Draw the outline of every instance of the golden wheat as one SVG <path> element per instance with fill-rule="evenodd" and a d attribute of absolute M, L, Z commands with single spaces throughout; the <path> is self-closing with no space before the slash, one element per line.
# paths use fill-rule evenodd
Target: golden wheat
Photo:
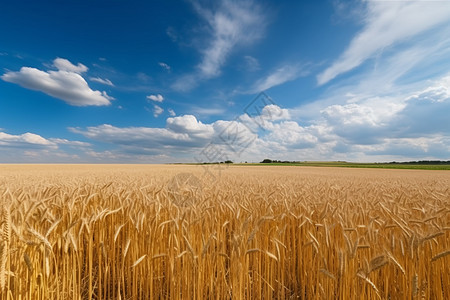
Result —
<path fill-rule="evenodd" d="M 254 167 L 232 166 L 222 170 L 214 182 L 204 174 L 204 166 L 70 165 L 0 165 L 0 299 L 294 299 L 407 299 L 421 297 L 428 299 L 450 299 L 450 173 L 446 171 L 381 170 L 293 167 Z"/>

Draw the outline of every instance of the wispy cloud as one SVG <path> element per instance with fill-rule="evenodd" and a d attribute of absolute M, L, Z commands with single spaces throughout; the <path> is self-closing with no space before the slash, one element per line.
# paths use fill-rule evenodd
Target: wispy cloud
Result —
<path fill-rule="evenodd" d="M 210 107 L 200 107 L 194 106 L 196 107 L 191 107 L 192 112 L 195 112 L 196 115 L 206 117 L 206 116 L 221 115 L 225 113 L 226 109 L 224 108 L 216 107 L 218 108 Z"/>
<path fill-rule="evenodd" d="M 153 107 L 153 114 L 155 118 L 159 117 L 159 115 L 161 115 L 164 111 L 165 110 L 161 107 L 155 104 Z"/>
<path fill-rule="evenodd" d="M 106 85 L 110 86 L 114 86 L 114 84 L 108 79 L 104 79 L 97 77 L 90 77 L 89 79 L 92 81 L 100 83 Z"/>
<path fill-rule="evenodd" d="M 164 97 L 160 94 L 156 94 L 158 95 L 150 95 L 146 97 L 148 99 L 153 101 L 162 103 L 164 99 Z"/>
<path fill-rule="evenodd" d="M 167 64 L 163 62 L 159 62 L 158 65 L 164 69 L 169 72 L 171 71 L 171 67 Z"/>
<path fill-rule="evenodd" d="M 54 60 L 54 66 L 59 70 L 55 71 L 42 71 L 38 69 L 29 67 L 23 67 L 17 72 L 10 71 L 1 76 L 2 80 L 20 85 L 25 88 L 42 92 L 53 97 L 60 99 L 73 106 L 97 106 L 110 105 L 113 98 L 108 95 L 104 90 L 102 92 L 91 89 L 86 81 L 80 74 L 87 71 L 87 67 L 82 64 L 74 65 L 65 59 L 58 58 Z"/>
<path fill-rule="evenodd" d="M 174 83 L 173 88 L 180 91 L 192 89 L 200 80 L 205 80 L 219 76 L 222 68 L 225 64 L 232 51 L 237 47 L 251 44 L 261 37 L 265 28 L 263 21 L 265 17 L 261 9 L 257 3 L 251 0 L 239 1 L 224 0 L 215 8 L 208 8 L 196 1 L 193 2 L 194 7 L 199 16 L 203 18 L 207 23 L 210 31 L 210 38 L 200 50 L 202 57 L 201 61 L 197 66 L 197 70 L 192 74 L 182 76 Z"/>
<path fill-rule="evenodd" d="M 174 28 L 173 27 L 169 27 L 166 29 L 166 33 L 169 38 L 174 42 L 176 42 L 178 39 L 178 34 Z"/>
<path fill-rule="evenodd" d="M 244 63 L 245 63 L 244 67 L 247 71 L 254 72 L 261 69 L 259 61 L 255 58 L 251 56 L 247 55 L 248 56 L 244 56 Z"/>
<path fill-rule="evenodd" d="M 249 91 L 249 93 L 256 93 L 267 90 L 271 88 L 285 83 L 294 80 L 300 76 L 306 76 L 310 72 L 306 70 L 301 70 L 300 66 L 291 65 L 287 65 L 279 68 L 265 77 L 258 80 Z"/>
<path fill-rule="evenodd" d="M 185 74 L 180 77 L 173 83 L 171 87 L 175 90 L 179 92 L 185 92 L 189 91 L 194 88 L 199 84 L 200 79 L 198 74 Z"/>
<path fill-rule="evenodd" d="M 352 40 L 349 46 L 333 64 L 317 76 L 317 80 L 320 85 L 325 84 L 339 75 L 357 67 L 383 49 L 397 45 L 408 40 L 437 26 L 437 25 L 450 22 L 450 2 L 442 1 L 367 1 L 366 13 L 364 20 L 364 27 Z"/>
<path fill-rule="evenodd" d="M 212 30 L 212 39 L 209 46 L 204 50 L 202 62 L 198 66 L 202 74 L 207 78 L 219 75 L 221 69 L 233 47 L 239 44 L 248 43 L 252 42 L 261 36 L 262 25 L 261 21 L 263 17 L 258 6 L 254 3 L 250 1 L 223 1 L 221 6 L 216 12 L 206 11 L 202 8 L 196 8 L 199 13 L 209 24 Z"/>

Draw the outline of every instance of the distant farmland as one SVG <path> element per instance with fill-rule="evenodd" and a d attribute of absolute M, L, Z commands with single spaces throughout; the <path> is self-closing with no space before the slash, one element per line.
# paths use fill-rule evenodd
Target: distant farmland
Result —
<path fill-rule="evenodd" d="M 431 162 L 427 163 L 423 162 L 394 163 L 365 163 L 343 162 L 319 162 L 310 161 L 306 162 L 282 162 L 260 163 L 241 163 L 236 165 L 245 165 L 268 166 L 298 166 L 321 167 L 334 167 L 357 168 L 370 168 L 393 169 L 409 169 L 432 170 L 450 170 L 450 162 L 434 162 L 436 163 Z"/>
<path fill-rule="evenodd" d="M 0 299 L 450 299 L 450 171 L 360 169 L 265 166 L 227 166 L 220 169 L 210 166 L 215 178 L 205 177 L 205 166 L 171 165 L 0 165 L 0 196 L 1 206 L 0 243 Z"/>

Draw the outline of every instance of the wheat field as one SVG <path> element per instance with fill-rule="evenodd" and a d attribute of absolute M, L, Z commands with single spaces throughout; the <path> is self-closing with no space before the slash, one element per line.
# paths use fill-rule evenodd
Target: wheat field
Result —
<path fill-rule="evenodd" d="M 394 170 L 293 167 L 232 166 L 215 171 L 215 179 L 206 176 L 203 166 L 127 165 L 0 165 L 0 196 L 1 212 L 0 235 L 0 299 L 450 299 L 450 171 Z"/>

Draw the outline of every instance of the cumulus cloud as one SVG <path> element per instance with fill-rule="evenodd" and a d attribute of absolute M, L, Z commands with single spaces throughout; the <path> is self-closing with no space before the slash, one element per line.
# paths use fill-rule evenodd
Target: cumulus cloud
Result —
<path fill-rule="evenodd" d="M 337 60 L 329 67 L 317 76 L 317 80 L 320 85 L 326 83 L 339 75 L 357 67 L 383 49 L 394 46 L 406 41 L 439 25 L 450 21 L 450 3 L 443 1 L 367 1 L 367 6 L 364 21 L 364 27 L 352 40 L 347 48 Z"/>
<path fill-rule="evenodd" d="M 58 70 L 76 73 L 80 74 L 88 71 L 88 68 L 84 65 L 80 63 L 76 65 L 72 64 L 69 60 L 61 58 L 56 58 L 53 62 L 53 64 Z"/>
<path fill-rule="evenodd" d="M 319 145 L 323 141 L 327 143 L 331 155 L 339 156 L 343 159 L 372 161 L 376 160 L 381 161 L 427 159 L 448 159 L 450 155 L 450 124 L 448 120 L 448 111 L 450 111 L 450 80 L 448 75 L 433 81 L 428 81 L 428 85 L 420 89 L 414 88 L 384 96 L 378 96 L 359 94 L 348 95 L 346 103 L 335 104 L 322 102 L 321 117 L 315 119 L 311 122 L 322 128 L 322 133 L 316 135 L 319 139 Z"/>
<path fill-rule="evenodd" d="M 399 112 L 394 120 L 394 124 L 402 131 L 403 136 L 415 138 L 437 134 L 444 135 L 449 135 L 450 131 L 449 113 L 450 111 L 450 77 L 446 76 L 423 90 L 412 94 L 411 96 L 407 98 L 405 108 Z"/>
<path fill-rule="evenodd" d="M 263 118 L 273 121 L 283 120 L 290 119 L 289 109 L 283 109 L 276 105 L 272 104 L 269 105 L 267 105 L 262 109 L 261 116 Z"/>
<path fill-rule="evenodd" d="M 400 138 L 419 138 L 429 135 L 437 134 L 446 135 L 450 132 L 450 125 L 447 120 L 450 109 L 450 76 L 444 76 L 423 89 L 396 96 L 368 96 L 360 98 L 356 102 L 343 104 L 331 104 L 321 110 L 323 119 L 337 136 L 345 139 L 347 143 L 356 144 L 378 144 L 387 139 Z"/>
<path fill-rule="evenodd" d="M 433 102 L 445 102 L 450 100 L 450 76 L 445 76 L 439 80 L 434 84 L 419 92 L 415 93 L 408 98 L 408 100 L 416 99 L 420 99 Z"/>
<path fill-rule="evenodd" d="M 106 124 L 98 126 L 89 127 L 84 130 L 79 128 L 69 128 L 70 131 L 81 134 L 90 139 L 110 143 L 119 146 L 130 151 L 144 153 L 161 153 L 169 149 L 181 149 L 185 147 L 192 148 L 199 148 L 205 145 L 212 137 L 213 131 L 210 125 L 203 124 L 194 117 L 189 115 L 172 118 L 168 118 L 166 128 L 136 127 L 130 127 L 122 128 Z"/>
<path fill-rule="evenodd" d="M 158 95 L 151 95 L 147 96 L 147 99 L 157 102 L 161 102 L 159 103 L 163 102 L 164 98 L 161 94 L 156 94 Z"/>
<path fill-rule="evenodd" d="M 233 120 L 220 120 L 210 123 L 203 123 L 191 114 L 168 118 L 164 128 L 141 127 L 130 127 L 122 128 L 106 124 L 98 126 L 85 128 L 71 128 L 70 130 L 93 140 L 111 144 L 114 148 L 114 153 L 127 153 L 131 155 L 158 155 L 165 154 L 173 158 L 183 158 L 187 161 L 206 161 L 230 159 L 251 161 L 255 159 L 261 159 L 270 154 L 273 158 L 288 159 L 294 159 L 293 156 L 306 157 L 301 155 L 301 151 L 307 152 L 311 155 L 327 152 L 323 149 L 314 150 L 319 142 L 317 135 L 318 130 L 313 126 L 305 127 L 290 119 L 289 111 L 274 105 L 268 105 L 261 110 L 261 114 L 257 116 L 242 115 Z M 261 124 L 261 119 L 265 120 L 265 124 Z"/>
<path fill-rule="evenodd" d="M 102 92 L 91 89 L 86 81 L 80 74 L 88 69 L 82 64 L 75 65 L 71 64 L 68 60 L 57 58 L 54 62 L 55 67 L 57 67 L 59 71 L 42 71 L 38 69 L 29 67 L 23 67 L 17 72 L 10 71 L 1 76 L 2 80 L 20 85 L 25 88 L 42 92 L 55 98 L 60 99 L 70 105 L 77 106 L 99 106 L 110 105 L 113 98 L 108 95 L 104 90 Z"/>
<path fill-rule="evenodd" d="M 297 122 L 293 121 L 285 121 L 274 125 L 266 139 L 270 141 L 275 142 L 289 149 L 298 149 L 313 148 L 318 142 L 318 138 L 311 129 L 300 126 Z"/>
<path fill-rule="evenodd" d="M 3 131 L 0 131 L 0 162 L 15 163 L 13 162 L 23 163 L 27 162 L 34 163 L 40 162 L 44 163 L 49 162 L 74 162 L 79 161 L 80 157 L 77 152 L 81 154 L 89 149 L 92 145 L 89 143 L 59 138 L 46 138 L 38 134 L 28 132 L 21 134 L 9 134 Z"/>
<path fill-rule="evenodd" d="M 108 79 L 104 79 L 97 77 L 91 77 L 90 80 L 96 82 L 106 85 L 110 86 L 114 86 L 114 84 Z"/>
<path fill-rule="evenodd" d="M 431 159 L 448 159 L 450 155 L 450 125 L 447 114 L 450 109 L 450 76 L 443 77 L 414 90 L 384 96 L 353 93 L 348 92 L 335 96 L 343 99 L 339 104 L 334 101 L 316 106 L 318 117 L 307 120 L 298 117 L 293 109 L 282 108 L 274 104 L 265 105 L 257 115 L 243 114 L 232 120 L 219 119 L 213 122 L 203 122 L 193 115 L 170 116 L 162 128 L 146 127 L 120 127 L 106 124 L 84 128 L 70 128 L 71 132 L 79 134 L 93 141 L 109 144 L 109 148 L 95 151 L 93 144 L 54 138 L 46 138 L 33 134 L 11 135 L 0 132 L 0 149 L 19 147 L 35 154 L 41 151 L 55 151 L 62 147 L 72 147 L 83 149 L 83 153 L 96 161 L 173 161 L 221 161 L 225 158 L 235 161 L 259 161 L 266 157 L 284 160 L 331 160 L 376 161 Z"/>
<path fill-rule="evenodd" d="M 32 146 L 37 147 L 35 146 L 42 147 L 56 147 L 56 143 L 42 137 L 42 136 L 32 133 L 26 133 L 18 135 L 13 135 L 2 132 L 0 132 L 0 146 L 6 147 L 20 147 L 25 145 Z"/>
<path fill-rule="evenodd" d="M 45 138 L 40 135 L 33 133 L 29 132 L 17 135 L 9 134 L 0 130 L 0 147 L 17 147 L 26 149 L 38 147 L 57 149 L 61 145 L 65 145 L 79 147 L 89 147 L 92 145 L 89 143 L 58 138 Z"/>
<path fill-rule="evenodd" d="M 200 121 L 193 115 L 183 115 L 185 116 L 180 116 L 167 119 L 167 129 L 171 130 L 171 131 L 184 134 L 188 134 L 193 137 L 198 138 L 206 139 L 211 138 L 214 132 L 213 127 L 210 125 L 204 124 Z"/>

